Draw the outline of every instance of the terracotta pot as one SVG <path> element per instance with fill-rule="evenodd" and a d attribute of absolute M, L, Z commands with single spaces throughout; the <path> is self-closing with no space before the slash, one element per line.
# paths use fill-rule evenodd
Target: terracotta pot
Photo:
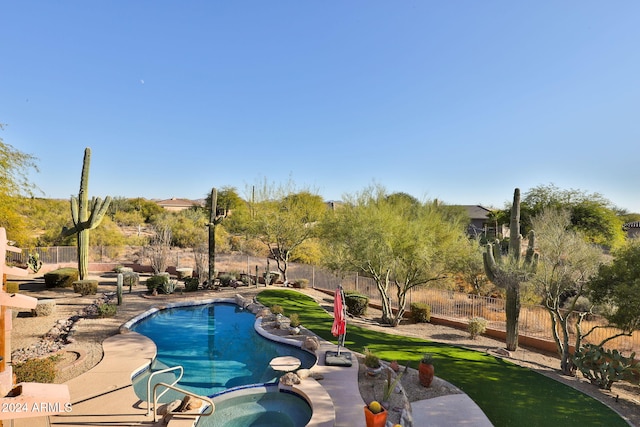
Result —
<path fill-rule="evenodd" d="M 383 407 L 382 411 L 376 414 L 370 411 L 367 405 L 365 405 L 364 408 L 366 427 L 385 427 L 388 413 Z"/>
<path fill-rule="evenodd" d="M 419 365 L 419 380 L 421 385 L 425 387 L 429 387 L 433 379 L 434 373 L 434 366 L 431 364 L 425 364 L 421 362 Z"/>

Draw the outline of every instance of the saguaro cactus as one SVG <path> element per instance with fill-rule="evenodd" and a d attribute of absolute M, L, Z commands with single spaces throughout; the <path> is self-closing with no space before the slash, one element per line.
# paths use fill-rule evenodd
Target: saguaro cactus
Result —
<path fill-rule="evenodd" d="M 117 299 L 117 305 L 121 305 L 122 303 L 123 283 L 123 275 L 124 274 L 120 273 L 117 276 L 117 293 L 116 291 Z"/>
<path fill-rule="evenodd" d="M 84 158 L 79 192 L 78 197 L 71 196 L 71 213 L 74 226 L 70 228 L 64 227 L 62 233 L 64 237 L 68 236 L 72 234 L 77 234 L 78 260 L 79 279 L 84 280 L 87 275 L 88 266 L 89 240 L 89 230 L 96 228 L 102 220 L 106 212 L 111 201 L 111 197 L 107 196 L 104 201 L 100 198 L 93 197 L 89 204 L 88 195 L 88 187 L 91 150 L 87 147 L 84 153 Z"/>
<path fill-rule="evenodd" d="M 506 314 L 506 348 L 512 352 L 518 348 L 518 329 L 520 309 L 520 285 L 527 280 L 535 267 L 537 256 L 534 251 L 535 245 L 535 235 L 532 229 L 528 235 L 528 246 L 524 260 L 521 260 L 521 252 L 522 236 L 520 232 L 520 190 L 515 188 L 511 213 L 509 243 L 509 250 L 506 256 L 502 255 L 500 242 L 496 240 L 495 244 L 487 244 L 486 250 L 483 256 L 485 271 L 488 278 L 497 286 L 506 290 L 505 310 Z"/>
<path fill-rule="evenodd" d="M 208 239 L 208 280 L 207 284 L 210 288 L 213 284 L 215 271 L 215 227 L 224 219 L 225 215 L 217 215 L 217 189 L 212 187 L 210 201 L 210 215 L 209 222 L 205 225 L 209 228 Z"/>

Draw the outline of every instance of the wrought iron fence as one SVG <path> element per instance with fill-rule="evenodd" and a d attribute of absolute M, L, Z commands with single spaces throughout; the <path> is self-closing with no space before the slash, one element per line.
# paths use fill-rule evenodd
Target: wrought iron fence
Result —
<path fill-rule="evenodd" d="M 419 288 L 411 291 L 407 298 L 407 303 L 424 303 L 430 306 L 432 315 L 450 320 L 466 321 L 472 317 L 479 316 L 486 319 L 490 328 L 505 331 L 506 321 L 504 301 L 500 299 L 431 288 Z M 372 302 L 381 303 L 380 295 L 373 279 L 354 274 L 344 274 L 339 276 L 325 269 L 305 264 L 289 263 L 287 271 L 287 279 L 307 278 L 311 287 L 331 291 L 341 284 L 346 291 L 355 291 L 368 297 Z M 266 258 L 237 254 L 216 254 L 216 270 L 223 272 L 235 272 L 253 275 L 277 270 L 275 261 Z M 553 341 L 550 316 L 543 306 L 523 305 L 521 309 L 519 327 L 521 335 Z M 144 264 L 148 262 L 147 248 L 140 246 L 113 247 L 97 246 L 90 249 L 90 262 L 135 263 Z M 56 264 L 77 262 L 77 247 L 49 247 L 24 250 L 20 253 L 7 252 L 7 262 L 18 264 L 25 264 L 30 253 L 37 252 L 44 264 Z M 640 333 L 636 332 L 631 337 L 623 336 L 609 342 L 607 346 L 622 351 L 640 353 Z M 187 249 L 171 249 L 170 254 L 170 264 L 179 267 L 188 267 L 194 264 L 193 250 Z M 611 328 L 600 328 L 589 336 L 586 342 L 598 343 L 617 331 Z M 597 316 L 592 316 L 583 321 L 582 331 L 588 331 L 592 326 L 604 324 L 604 320 Z M 398 301 L 392 298 L 391 305 L 397 309 Z"/>

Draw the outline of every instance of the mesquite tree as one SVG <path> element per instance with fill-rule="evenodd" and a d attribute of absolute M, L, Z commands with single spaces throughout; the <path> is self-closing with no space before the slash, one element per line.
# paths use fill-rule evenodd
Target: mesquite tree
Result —
<path fill-rule="evenodd" d="M 520 309 L 520 288 L 522 283 L 527 281 L 535 267 L 537 256 L 534 252 L 535 236 L 533 230 L 528 233 L 528 248 L 524 259 L 521 259 L 521 252 L 522 236 L 520 232 L 520 190 L 515 188 L 511 213 L 508 254 L 503 256 L 499 241 L 487 244 L 486 250 L 483 254 L 484 265 L 486 274 L 490 281 L 499 287 L 505 289 L 506 293 L 505 309 L 506 315 L 506 348 L 512 352 L 518 348 L 518 328 Z"/>
<path fill-rule="evenodd" d="M 111 197 L 107 196 L 104 201 L 100 198 L 93 197 L 90 203 L 88 199 L 88 187 L 91 151 L 88 146 L 85 150 L 78 198 L 71 196 L 71 211 L 73 226 L 69 228 L 64 227 L 62 233 L 64 237 L 77 234 L 78 261 L 79 279 L 84 280 L 88 273 L 89 251 L 89 231 L 97 227 L 102 220 L 108 208 L 111 201 Z"/>

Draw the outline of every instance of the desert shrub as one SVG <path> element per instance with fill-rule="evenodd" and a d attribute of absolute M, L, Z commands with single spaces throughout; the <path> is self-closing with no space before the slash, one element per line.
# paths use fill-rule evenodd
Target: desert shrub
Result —
<path fill-rule="evenodd" d="M 6 292 L 11 294 L 18 293 L 19 291 L 19 283 L 15 282 L 7 282 L 6 285 Z"/>
<path fill-rule="evenodd" d="M 199 286 L 199 279 L 196 277 L 189 277 L 184 280 L 185 288 L 185 292 L 190 292 L 197 291 Z"/>
<path fill-rule="evenodd" d="M 364 363 L 367 367 L 375 369 L 379 368 L 381 366 L 379 357 L 368 349 L 369 348 L 365 348 L 364 355 Z"/>
<path fill-rule="evenodd" d="M 294 279 L 292 282 L 292 287 L 295 288 L 300 288 L 302 289 L 307 288 L 309 281 L 310 280 L 306 279 L 302 278 L 303 279 Z"/>
<path fill-rule="evenodd" d="M 150 293 L 157 289 L 159 292 L 162 286 L 169 283 L 170 278 L 168 274 L 157 274 L 149 277 L 146 281 L 146 285 Z"/>
<path fill-rule="evenodd" d="M 275 304 L 269 308 L 273 314 L 283 314 L 284 312 L 283 307 L 279 305 Z"/>
<path fill-rule="evenodd" d="M 132 286 L 137 286 L 139 283 L 139 275 L 132 271 L 130 272 L 123 272 L 123 286 L 127 286 L 131 289 Z"/>
<path fill-rule="evenodd" d="M 112 303 L 102 303 L 97 306 L 98 313 L 98 317 L 104 318 L 105 317 L 112 317 L 116 315 L 117 309 L 117 305 Z"/>
<path fill-rule="evenodd" d="M 468 331 L 472 339 L 474 339 L 478 336 L 486 332 L 487 320 L 481 317 L 474 317 L 469 320 L 468 325 Z"/>
<path fill-rule="evenodd" d="M 120 265 L 118 266 L 117 266 L 112 270 L 116 273 L 120 273 L 124 274 L 129 272 L 133 272 L 133 268 L 129 267 L 125 267 L 125 266 Z"/>
<path fill-rule="evenodd" d="M 75 293 L 79 293 L 84 296 L 85 295 L 96 295 L 98 286 L 98 280 L 78 280 L 73 282 L 73 288 Z"/>
<path fill-rule="evenodd" d="M 361 294 L 350 292 L 345 292 L 345 304 L 347 307 L 347 312 L 352 315 L 357 316 L 361 316 L 366 315 L 369 299 L 367 296 Z"/>
<path fill-rule="evenodd" d="M 301 322 L 300 321 L 299 316 L 297 313 L 293 313 L 289 315 L 290 322 L 290 326 L 292 327 L 296 327 L 300 326 Z"/>
<path fill-rule="evenodd" d="M 56 304 L 55 300 L 38 300 L 37 303 L 36 308 L 31 310 L 33 316 L 39 317 L 43 317 L 50 316 L 55 310 Z"/>
<path fill-rule="evenodd" d="M 61 268 L 44 274 L 45 287 L 49 288 L 64 287 L 69 287 L 69 288 L 73 286 L 73 282 L 78 280 L 79 274 L 78 269 L 70 267 L 65 268 Z"/>
<path fill-rule="evenodd" d="M 415 323 L 426 323 L 430 321 L 431 308 L 429 304 L 423 303 L 410 303 L 411 320 Z"/>
<path fill-rule="evenodd" d="M 232 281 L 235 281 L 235 277 L 231 274 L 227 273 L 224 273 L 219 276 L 219 278 L 221 286 L 225 286 L 226 287 L 231 286 Z"/>
<path fill-rule="evenodd" d="M 20 363 L 13 364 L 13 371 L 16 376 L 16 383 L 25 382 L 48 383 L 54 383 L 56 372 L 54 358 L 52 357 L 46 357 L 48 358 L 34 359 L 30 359 Z"/>

